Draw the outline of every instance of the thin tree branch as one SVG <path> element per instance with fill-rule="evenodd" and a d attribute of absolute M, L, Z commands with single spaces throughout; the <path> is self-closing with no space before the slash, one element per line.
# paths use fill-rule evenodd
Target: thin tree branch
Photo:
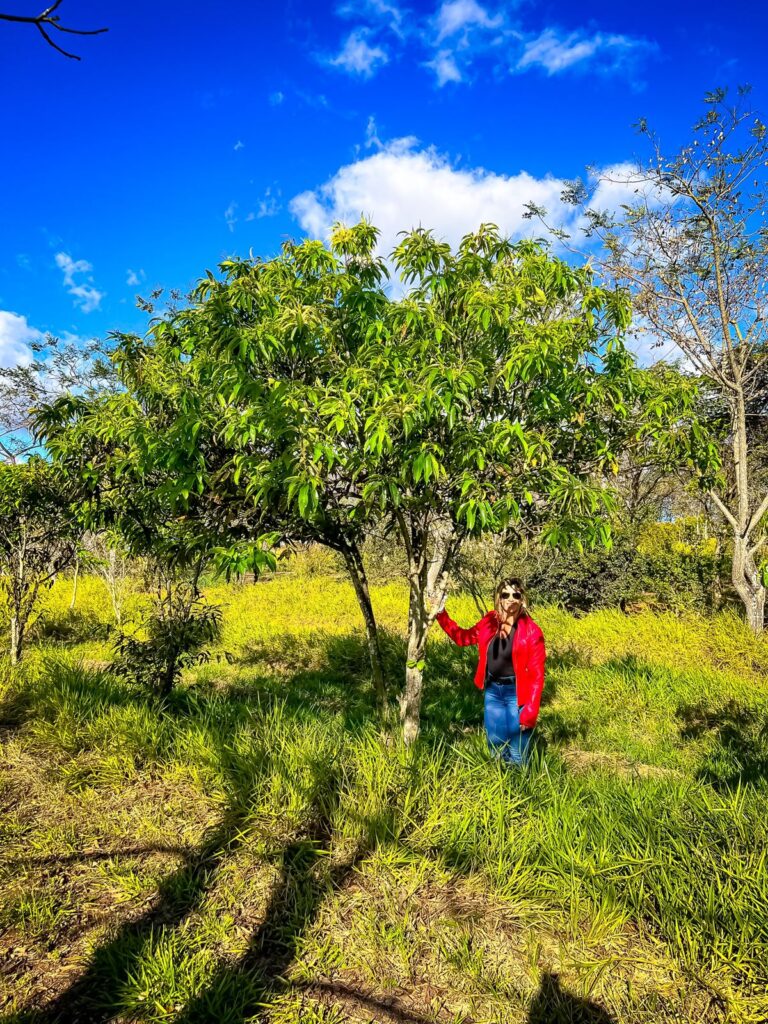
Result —
<path fill-rule="evenodd" d="M 749 536 L 758 523 L 768 511 L 768 492 L 764 497 L 761 503 L 750 519 L 747 527 L 745 536 Z"/>
<path fill-rule="evenodd" d="M 53 4 L 37 16 L 25 16 L 0 13 L 0 20 L 18 23 L 31 24 L 35 26 L 49 45 L 63 55 L 70 59 L 81 60 L 79 56 L 63 49 L 47 33 L 44 26 L 66 33 L 84 36 L 101 34 L 107 32 L 109 28 L 101 28 L 94 30 L 81 30 L 60 25 L 60 17 L 54 13 L 63 1 L 56 0 Z"/>
<path fill-rule="evenodd" d="M 733 515 L 714 490 L 710 490 L 709 493 L 719 510 L 733 528 L 733 529 L 738 531 L 738 523 Z"/>

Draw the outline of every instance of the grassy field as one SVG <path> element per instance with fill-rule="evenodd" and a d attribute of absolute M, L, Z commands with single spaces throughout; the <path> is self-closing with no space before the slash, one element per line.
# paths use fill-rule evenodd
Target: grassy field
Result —
<path fill-rule="evenodd" d="M 522 775 L 489 760 L 482 735 L 482 698 L 470 683 L 474 656 L 435 633 L 428 652 L 422 740 L 410 751 L 382 739 L 376 727 L 360 617 L 351 587 L 335 580 L 290 576 L 246 587 L 214 588 L 209 596 L 225 606 L 224 635 L 216 658 L 188 675 L 164 707 L 109 674 L 108 603 L 98 580 L 85 578 L 72 616 L 65 582 L 51 593 L 44 629 L 18 674 L 0 662 L 0 1019 L 5 1022 L 102 1021 L 340 1024 L 344 1022 L 654 1022 L 765 1021 L 768 1017 L 768 641 L 754 639 L 737 619 L 595 613 L 578 620 L 552 607 L 536 610 L 551 655 L 533 763 Z M 390 678 L 398 686 L 404 661 L 405 588 L 390 586 L 373 589 Z M 448 609 L 462 625 L 478 617 L 470 600 L 454 599 Z"/>

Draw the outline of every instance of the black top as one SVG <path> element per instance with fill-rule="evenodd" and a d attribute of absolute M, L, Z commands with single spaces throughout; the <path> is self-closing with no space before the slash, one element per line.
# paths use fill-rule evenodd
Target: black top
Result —
<path fill-rule="evenodd" d="M 514 670 L 512 660 L 512 648 L 516 627 L 514 623 L 508 636 L 504 637 L 497 634 L 490 643 L 487 652 L 487 676 L 495 678 L 514 676 Z"/>

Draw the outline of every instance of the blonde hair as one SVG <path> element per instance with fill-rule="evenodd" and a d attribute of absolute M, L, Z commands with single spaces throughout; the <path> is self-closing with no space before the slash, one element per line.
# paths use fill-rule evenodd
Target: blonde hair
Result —
<path fill-rule="evenodd" d="M 500 605 L 500 596 L 503 590 L 508 587 L 516 589 L 520 591 L 522 595 L 520 610 L 517 617 L 520 617 L 528 612 L 526 587 L 521 579 L 516 577 L 504 578 L 497 586 L 494 595 L 494 608 L 497 618 L 501 618 Z"/>

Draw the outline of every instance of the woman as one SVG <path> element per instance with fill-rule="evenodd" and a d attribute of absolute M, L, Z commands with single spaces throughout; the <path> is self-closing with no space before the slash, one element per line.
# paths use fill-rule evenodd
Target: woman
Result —
<path fill-rule="evenodd" d="M 489 747 L 509 764 L 520 765 L 526 762 L 532 730 L 537 720 L 544 681 L 544 670 L 546 654 L 542 630 L 528 614 L 525 589 L 520 579 L 512 577 L 502 581 L 496 589 L 494 608 L 471 628 L 462 629 L 449 617 L 443 606 L 436 617 L 442 628 L 455 643 L 461 646 L 478 645 L 479 655 L 474 681 L 479 690 L 485 689 L 485 727 Z"/>

